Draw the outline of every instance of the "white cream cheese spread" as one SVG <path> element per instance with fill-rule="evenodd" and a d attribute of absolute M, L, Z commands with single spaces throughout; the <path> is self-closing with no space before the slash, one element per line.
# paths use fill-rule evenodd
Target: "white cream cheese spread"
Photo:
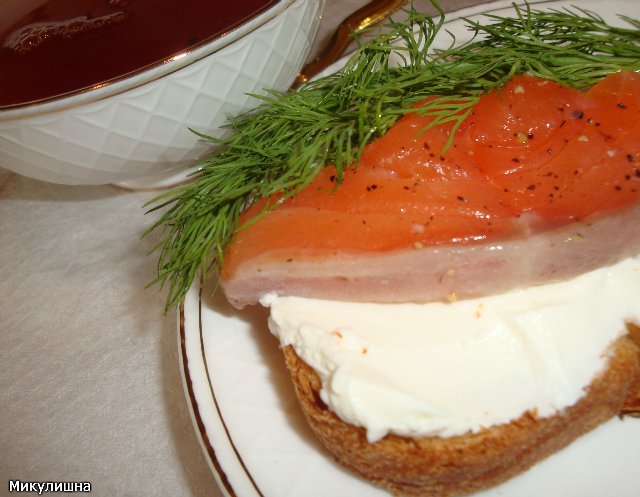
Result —
<path fill-rule="evenodd" d="M 408 436 L 454 436 L 510 421 L 529 411 L 545 418 L 577 402 L 593 379 L 605 366 L 611 343 L 626 332 L 625 322 L 640 322 L 640 257 L 634 257 L 567 281 L 533 287 L 504 294 L 448 303 L 404 304 L 353 303 L 267 295 L 261 302 L 271 307 L 269 326 L 283 346 L 292 345 L 299 356 L 317 372 L 322 381 L 321 399 L 345 422 L 366 428 L 368 440 L 374 441 L 390 433 Z"/>

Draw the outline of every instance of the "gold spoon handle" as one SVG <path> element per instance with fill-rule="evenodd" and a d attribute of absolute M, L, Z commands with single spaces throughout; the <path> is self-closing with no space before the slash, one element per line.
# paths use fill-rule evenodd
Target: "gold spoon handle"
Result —
<path fill-rule="evenodd" d="M 316 58 L 304 67 L 292 86 L 296 88 L 310 79 L 339 58 L 352 40 L 352 33 L 358 34 L 369 27 L 378 23 L 397 10 L 404 4 L 406 0 L 372 0 L 343 20 L 336 29 L 331 39 Z"/>

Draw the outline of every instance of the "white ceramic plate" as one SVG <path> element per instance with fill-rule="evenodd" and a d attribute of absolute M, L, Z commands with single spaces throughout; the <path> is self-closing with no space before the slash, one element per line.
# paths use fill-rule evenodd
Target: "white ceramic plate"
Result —
<path fill-rule="evenodd" d="M 179 332 L 183 377 L 193 419 L 205 454 L 223 492 L 230 497 L 389 497 L 386 493 L 339 467 L 316 441 L 299 410 L 277 341 L 267 330 L 267 310 L 257 308 L 241 312 L 233 310 L 219 294 L 212 298 L 210 289 L 194 285 L 180 310 Z M 628 418 L 612 420 L 521 475 L 475 497 L 637 497 L 640 493 L 640 420 Z M 597 12 L 609 22 L 615 22 L 617 13 L 640 18 L 640 2 L 636 0 L 575 0 L 542 2 L 537 7 L 560 7 L 574 5 Z M 466 34 L 457 18 L 502 9 L 512 13 L 509 2 L 502 1 L 448 15 L 448 27 L 461 40 Z"/>

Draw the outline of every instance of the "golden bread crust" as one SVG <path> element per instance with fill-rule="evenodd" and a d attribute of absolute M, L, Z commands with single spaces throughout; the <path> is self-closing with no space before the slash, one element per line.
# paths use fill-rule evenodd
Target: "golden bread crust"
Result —
<path fill-rule="evenodd" d="M 329 410 L 319 396 L 321 382 L 314 370 L 301 360 L 292 347 L 284 347 L 284 354 L 300 404 L 313 431 L 338 462 L 358 474 L 397 495 L 416 497 L 443 497 L 469 494 L 498 484 L 524 471 L 537 462 L 564 447 L 580 436 L 621 412 L 627 398 L 638 392 L 640 383 L 640 350 L 629 337 L 623 337 L 614 344 L 608 367 L 592 383 L 580 401 L 557 415 L 540 419 L 529 413 L 507 424 L 491 427 L 474 434 L 446 438 L 434 437 L 411 438 L 389 435 L 374 443 L 367 442 L 364 429 L 346 423 Z"/>
<path fill-rule="evenodd" d="M 635 386 L 631 388 L 630 394 L 628 395 L 624 405 L 621 410 L 621 414 L 632 416 L 640 418 L 640 376 L 636 380 Z M 632 341 L 637 345 L 640 354 L 640 327 L 633 324 L 628 324 L 629 336 Z"/>

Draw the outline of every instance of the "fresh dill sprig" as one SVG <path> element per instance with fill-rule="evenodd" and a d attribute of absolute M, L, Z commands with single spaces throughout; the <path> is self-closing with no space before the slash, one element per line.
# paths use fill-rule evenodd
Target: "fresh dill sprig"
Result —
<path fill-rule="evenodd" d="M 323 166 L 336 165 L 338 185 L 346 168 L 355 167 L 364 146 L 381 135 L 405 113 L 416 112 L 434 117 L 430 125 L 452 123 L 454 131 L 471 111 L 481 94 L 500 87 L 515 75 L 526 72 L 579 89 L 587 88 L 606 75 L 621 70 L 640 71 L 640 21 L 625 18 L 628 28 L 611 27 L 595 14 L 581 9 L 535 10 L 528 5 L 513 5 L 514 16 L 487 15 L 488 22 L 464 19 L 472 35 L 470 42 L 458 44 L 452 35 L 447 35 L 444 14 L 435 0 L 434 4 L 440 15 L 435 19 L 412 8 L 407 10 L 408 22 L 389 21 L 387 32 L 360 45 L 341 71 L 308 83 L 298 90 L 286 93 L 270 92 L 262 96 L 255 95 L 262 103 L 253 111 L 229 120 L 228 126 L 234 134 L 223 140 L 199 134 L 221 151 L 202 162 L 190 183 L 152 199 L 150 211 L 165 210 L 147 232 L 161 230 L 163 239 L 154 250 L 159 252 L 156 283 L 169 286 L 165 311 L 179 304 L 198 275 L 205 277 L 221 268 L 225 250 L 239 226 L 239 217 L 245 209 L 260 199 L 279 198 L 267 204 L 265 210 L 276 208 L 279 201 L 295 195 L 312 181 Z M 437 36 L 450 36 L 449 48 L 435 49 Z"/>

